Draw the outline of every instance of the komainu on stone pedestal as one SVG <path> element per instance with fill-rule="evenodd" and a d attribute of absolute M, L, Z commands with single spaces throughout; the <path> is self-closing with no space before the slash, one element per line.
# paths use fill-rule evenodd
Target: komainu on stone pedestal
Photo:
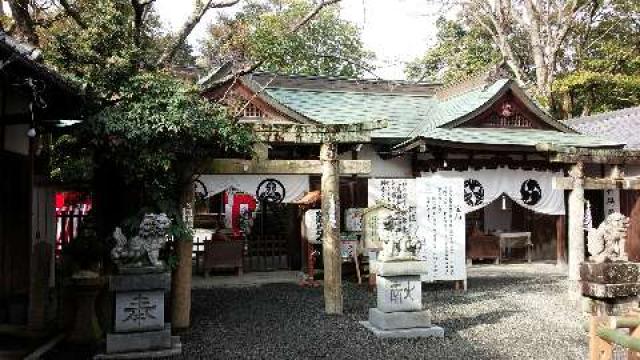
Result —
<path fill-rule="evenodd" d="M 613 213 L 608 216 L 602 224 L 596 229 L 589 229 L 587 246 L 588 250 L 591 255 L 589 260 L 593 262 L 600 263 L 610 261 L 627 261 L 628 257 L 625 250 L 626 236 L 629 223 L 629 219 L 625 216 L 619 213 Z"/>
<path fill-rule="evenodd" d="M 418 254 L 421 243 L 407 231 L 406 220 L 403 213 L 393 212 L 377 219 L 377 234 L 382 245 L 377 268 L 377 307 L 370 309 L 368 321 L 361 321 L 362 325 L 374 333 L 377 337 L 384 338 L 444 337 L 444 332 L 442 328 L 431 325 L 431 312 L 423 308 L 422 299 L 421 276 L 428 272 L 427 262 L 418 260 Z"/>
<path fill-rule="evenodd" d="M 182 347 L 179 336 L 171 336 L 171 323 L 165 323 L 165 296 L 171 285 L 171 274 L 159 258 L 159 251 L 168 239 L 167 234 L 171 221 L 165 214 L 146 214 L 141 222 L 138 235 L 127 239 L 118 227 L 113 235 L 117 243 L 111 253 L 112 258 L 118 266 L 118 273 L 109 278 L 109 289 L 114 295 L 113 329 L 106 337 L 106 353 L 96 355 L 93 359 L 119 359 L 156 358 L 180 355 Z"/>
<path fill-rule="evenodd" d="M 420 249 L 421 243 L 414 237 L 403 230 L 403 222 L 407 221 L 403 213 L 396 213 L 385 216 L 379 223 L 378 228 L 378 234 L 382 247 L 378 260 L 382 262 L 393 261 L 413 261 L 417 260 L 417 254 Z"/>
<path fill-rule="evenodd" d="M 140 224 L 137 236 L 127 239 L 122 232 L 120 228 L 115 229 L 113 236 L 116 241 L 116 245 L 111 252 L 112 259 L 120 266 L 124 265 L 141 266 L 148 265 L 161 267 L 162 263 L 159 259 L 159 252 L 167 239 L 167 233 L 172 221 L 162 212 L 161 214 L 146 214 Z"/>

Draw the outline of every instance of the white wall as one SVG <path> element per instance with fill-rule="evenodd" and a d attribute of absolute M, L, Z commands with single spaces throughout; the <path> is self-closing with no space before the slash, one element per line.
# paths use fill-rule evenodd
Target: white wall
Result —
<path fill-rule="evenodd" d="M 364 144 L 358 155 L 358 160 L 371 160 L 372 164 L 372 170 L 369 176 L 365 175 L 362 177 L 381 178 L 408 178 L 413 177 L 410 157 L 406 156 L 396 157 L 384 160 L 378 155 L 370 144 Z M 340 160 L 351 160 L 351 152 L 346 152 L 340 155 Z"/>

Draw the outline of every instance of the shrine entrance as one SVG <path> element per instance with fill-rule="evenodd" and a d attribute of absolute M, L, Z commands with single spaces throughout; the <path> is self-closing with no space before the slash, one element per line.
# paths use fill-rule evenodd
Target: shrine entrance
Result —
<path fill-rule="evenodd" d="M 556 222 L 564 216 L 539 213 L 521 206 L 506 195 L 503 195 L 484 207 L 466 214 L 466 249 L 467 259 L 473 263 L 480 262 L 492 262 L 497 263 L 543 261 L 552 260 L 557 261 L 557 244 L 558 232 L 556 228 Z M 563 242 L 560 246 L 564 246 Z"/>
<path fill-rule="evenodd" d="M 300 223 L 297 219 L 297 206 L 288 204 L 260 201 L 256 211 L 252 231 L 247 238 L 247 245 L 244 260 L 244 268 L 248 271 L 268 271 L 285 269 L 290 270 L 297 270 L 301 269 L 300 230 Z"/>

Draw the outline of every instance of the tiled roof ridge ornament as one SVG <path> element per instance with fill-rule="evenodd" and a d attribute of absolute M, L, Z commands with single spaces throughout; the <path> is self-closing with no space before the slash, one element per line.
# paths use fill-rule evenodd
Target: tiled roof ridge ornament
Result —
<path fill-rule="evenodd" d="M 503 61 L 499 63 L 491 65 L 482 70 L 450 84 L 441 87 L 436 93 L 436 97 L 441 101 L 447 100 L 453 97 L 458 96 L 473 90 L 480 89 L 485 90 L 497 81 L 504 79 L 512 79 L 506 67 L 506 62 Z"/>

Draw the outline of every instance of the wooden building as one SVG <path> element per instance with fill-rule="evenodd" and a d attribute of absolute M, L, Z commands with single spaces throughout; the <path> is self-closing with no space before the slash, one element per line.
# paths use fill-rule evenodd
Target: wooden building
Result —
<path fill-rule="evenodd" d="M 27 47 L 0 31 L 0 324 L 8 324 L 40 331 L 44 328 L 54 309 L 51 305 L 56 298 L 47 292 L 53 285 L 53 253 L 55 238 L 55 216 L 54 193 L 47 183 L 47 160 L 41 151 L 46 141 L 48 131 L 60 124 L 59 120 L 71 120 L 79 108 L 80 97 L 78 89 L 39 62 L 40 52 L 36 48 Z"/>
<path fill-rule="evenodd" d="M 296 76 L 280 76 L 263 72 L 234 78 L 223 68 L 202 81 L 203 94 L 212 100 L 225 103 L 242 122 L 260 124 L 356 124 L 379 120 L 386 121 L 387 126 L 372 131 L 370 142 L 339 146 L 340 159 L 369 160 L 372 165 L 365 174 L 342 176 L 340 180 L 340 208 L 365 207 L 371 202 L 372 179 L 407 179 L 432 176 L 460 176 L 465 178 L 465 199 L 469 206 L 467 213 L 467 255 L 479 259 L 496 257 L 496 245 L 499 233 L 524 232 L 531 233 L 533 259 L 566 261 L 566 211 L 564 191 L 552 189 L 551 178 L 565 176 L 572 164 L 554 161 L 553 147 L 567 147 L 589 149 L 621 149 L 624 142 L 600 138 L 596 135 L 584 135 L 548 115 L 512 80 L 500 76 L 498 71 L 485 73 L 451 86 L 428 83 L 413 83 L 401 81 L 365 80 Z M 269 143 L 265 159 L 318 160 L 318 145 L 296 144 L 275 138 Z M 209 187 L 220 189 L 227 176 L 256 177 L 253 182 L 263 179 L 277 179 L 287 173 L 285 169 L 276 173 L 252 173 L 250 168 L 212 168 L 208 171 Z M 295 172 L 305 185 L 300 192 L 319 190 L 318 174 Z M 524 255 L 521 249 L 513 249 L 512 258 Z M 283 237 L 283 242 L 298 242 L 299 238 Z M 291 218 L 289 224 L 299 224 L 299 219 Z M 226 76 L 230 80 L 219 84 Z"/>
<path fill-rule="evenodd" d="M 607 112 L 589 116 L 572 119 L 564 123 L 582 133 L 596 136 L 600 136 L 613 141 L 625 144 L 624 150 L 640 151 L 640 106 L 616 111 Z M 592 205 L 591 208 L 596 224 L 610 211 L 619 211 L 623 214 L 630 217 L 629 241 L 627 242 L 629 257 L 634 261 L 640 261 L 640 190 L 620 190 L 610 189 L 605 191 L 587 191 L 585 195 Z M 611 170 L 611 165 L 599 164 L 586 167 L 586 175 L 592 177 L 603 177 L 608 175 Z M 622 167 L 625 176 L 633 178 L 640 176 L 640 165 L 634 164 L 627 164 Z"/>

